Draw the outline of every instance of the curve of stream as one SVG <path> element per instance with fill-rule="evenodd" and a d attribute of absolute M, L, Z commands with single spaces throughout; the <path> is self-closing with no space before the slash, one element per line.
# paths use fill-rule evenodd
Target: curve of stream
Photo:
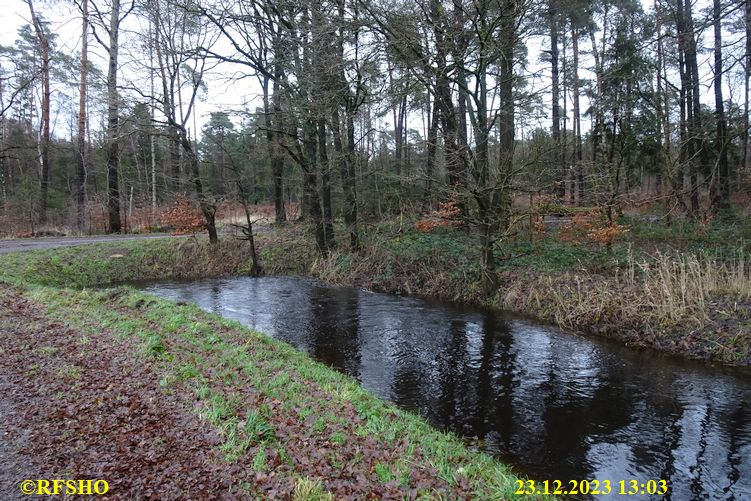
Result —
<path fill-rule="evenodd" d="M 524 475 L 540 480 L 610 480 L 615 487 L 619 481 L 668 480 L 670 489 L 665 499 L 751 499 L 751 372 L 717 368 L 572 334 L 501 312 L 329 286 L 308 279 L 287 277 L 215 279 L 142 285 L 144 291 L 173 300 L 190 302 L 280 339 L 360 381 L 363 387 L 405 409 L 417 412 L 438 428 L 450 430 L 466 438 L 471 445 L 499 457 Z M 638 494 L 616 498 L 646 499 L 650 496 Z"/>

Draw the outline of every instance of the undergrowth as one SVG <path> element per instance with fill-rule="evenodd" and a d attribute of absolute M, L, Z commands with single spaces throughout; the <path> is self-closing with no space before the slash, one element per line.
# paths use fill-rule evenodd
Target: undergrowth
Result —
<path fill-rule="evenodd" d="M 477 236 L 463 228 L 439 227 L 429 232 L 416 230 L 413 220 L 403 219 L 369 225 L 357 253 L 338 247 L 324 257 L 317 255 L 308 225 L 289 224 L 258 235 L 259 260 L 267 274 L 309 275 L 333 284 L 350 285 L 388 293 L 429 296 L 440 299 L 500 307 L 534 315 L 567 328 L 622 339 L 628 343 L 738 365 L 751 365 L 751 299 L 748 294 L 749 252 L 751 225 L 739 222 L 718 224 L 646 222 L 642 220 L 622 220 L 625 231 L 609 246 L 587 241 L 587 231 L 539 230 L 498 241 L 494 247 L 500 287 L 489 296 L 480 286 L 479 259 Z M 81 288 L 145 280 L 185 279 L 248 274 L 250 261 L 245 243 L 227 238 L 214 247 L 201 237 L 120 242 L 1 256 L 6 281 Z"/>

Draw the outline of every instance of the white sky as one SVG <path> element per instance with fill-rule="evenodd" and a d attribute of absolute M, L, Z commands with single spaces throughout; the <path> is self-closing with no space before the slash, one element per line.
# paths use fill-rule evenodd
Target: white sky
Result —
<path fill-rule="evenodd" d="M 252 112 L 255 106 L 260 106 L 260 88 L 254 78 L 246 78 L 241 81 L 228 83 L 226 68 L 220 68 L 206 75 L 209 91 L 203 101 L 197 102 L 197 126 L 200 130 L 213 111 L 230 109 L 237 110 L 242 108 L 243 103 L 250 103 L 249 107 Z M 80 51 L 81 35 L 80 13 L 72 2 L 55 2 L 35 0 L 34 6 L 37 13 L 43 16 L 50 25 L 51 31 L 57 35 L 57 50 L 70 54 Z M 121 72 L 117 79 L 120 85 L 132 84 L 148 86 L 143 90 L 149 91 L 147 78 L 139 82 L 138 67 L 134 62 L 132 54 L 137 46 L 137 38 L 134 31 L 139 30 L 136 15 L 131 15 L 126 19 L 120 39 L 120 56 Z M 0 45 L 12 46 L 17 38 L 17 32 L 25 24 L 30 24 L 29 8 L 24 0 L 0 0 L 0 24 L 3 28 L 0 32 Z M 104 52 L 94 38 L 89 36 L 89 58 L 106 75 L 107 60 Z M 193 119 L 188 126 L 193 130 Z M 128 47 L 134 47 L 132 52 Z"/>
<path fill-rule="evenodd" d="M 238 110 L 247 102 L 251 111 L 260 104 L 259 96 L 260 88 L 255 78 L 247 78 L 231 83 L 226 82 L 235 70 L 223 64 L 207 75 L 206 79 L 209 84 L 209 92 L 206 100 L 197 104 L 197 125 L 199 132 L 212 111 L 230 109 Z M 52 31 L 58 35 L 58 49 L 73 54 L 80 49 L 80 19 L 73 3 L 52 2 L 45 0 L 36 0 L 34 8 L 50 22 Z M 17 31 L 23 24 L 27 24 L 30 17 L 27 4 L 22 0 L 0 0 L 0 45 L 12 45 L 16 39 Z M 540 46 L 549 44 L 546 38 L 528 39 L 530 69 L 539 74 L 532 81 L 542 92 L 548 116 L 537 119 L 529 127 L 549 127 L 550 95 L 545 89 L 549 78 L 549 64 L 539 64 Z M 135 16 L 131 16 L 125 26 L 125 31 L 121 36 L 121 61 L 123 65 L 120 80 L 121 84 L 135 76 L 135 68 L 128 53 L 128 47 L 136 47 L 134 31 L 138 29 Z M 711 50 L 700 56 L 702 79 L 705 83 L 703 89 L 704 103 L 713 104 L 712 87 Z M 742 102 L 742 88 L 725 77 L 725 98 L 732 96 L 736 102 Z M 105 72 L 106 62 L 95 40 L 90 38 L 91 59 Z M 580 57 L 580 68 L 592 65 L 591 56 L 587 55 L 588 43 L 580 43 L 582 53 Z M 586 97 L 581 96 L 583 131 L 589 130 L 589 121 L 584 112 L 588 106 Z M 413 114 L 409 125 L 423 134 L 423 127 L 419 114 Z M 568 112 L 568 127 L 571 128 L 571 98 L 569 95 Z M 580 69 L 580 78 L 593 78 L 586 70 Z M 646 10 L 652 4 L 652 0 L 642 0 Z M 695 12 L 696 22 L 702 17 L 698 7 Z M 711 48 L 712 42 L 709 38 L 705 44 Z M 704 35 L 712 37 L 710 28 Z M 390 114 L 384 119 L 388 127 Z M 700 0 L 703 6 L 707 0 Z M 189 125 L 193 129 L 193 119 Z M 725 43 L 731 41 L 729 36 Z M 65 132 L 57 132 L 64 136 Z"/>

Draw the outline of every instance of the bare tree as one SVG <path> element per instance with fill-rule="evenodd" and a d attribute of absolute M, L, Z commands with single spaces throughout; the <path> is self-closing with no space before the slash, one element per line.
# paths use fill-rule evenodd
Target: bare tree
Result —
<path fill-rule="evenodd" d="M 86 182 L 86 158 L 87 154 L 86 133 L 87 115 L 88 61 L 88 43 L 89 17 L 88 0 L 82 0 L 81 4 L 82 24 L 79 93 L 79 104 L 77 138 L 76 177 L 76 223 L 79 231 L 83 231 L 85 226 Z"/>
<path fill-rule="evenodd" d="M 46 222 L 47 214 L 48 197 L 51 174 L 49 157 L 50 139 L 50 48 L 49 39 L 34 8 L 33 0 L 27 0 L 34 29 L 38 40 L 41 59 L 42 98 L 41 105 L 41 135 L 39 145 L 39 153 L 41 166 L 40 187 L 39 219 L 41 223 Z"/>
<path fill-rule="evenodd" d="M 162 104 L 170 143 L 174 145 L 175 139 L 181 150 L 192 183 L 211 243 L 219 242 L 216 226 L 216 216 L 219 200 L 205 188 L 201 176 L 198 156 L 195 146 L 188 133 L 188 125 L 194 111 L 199 92 L 205 87 L 204 76 L 209 67 L 207 56 L 216 39 L 216 35 L 209 27 L 207 21 L 185 6 L 168 0 L 151 0 L 149 4 L 149 13 L 152 18 L 154 29 L 154 45 L 157 58 L 158 71 L 162 78 L 162 95 L 152 97 Z M 182 99 L 183 86 L 187 87 L 187 101 Z M 175 153 L 171 151 L 171 160 L 175 161 Z M 180 103 L 179 115 L 176 103 Z"/>
<path fill-rule="evenodd" d="M 97 41 L 105 50 L 108 56 L 107 91 L 107 121 L 106 144 L 107 170 L 107 185 L 108 231 L 112 233 L 119 233 L 122 229 L 119 183 L 120 137 L 119 105 L 120 97 L 118 85 L 119 57 L 119 41 L 121 22 L 136 8 L 134 0 L 124 12 L 120 0 L 111 0 L 108 12 L 101 9 L 95 2 L 91 1 L 97 26 L 92 26 L 94 35 Z M 107 42 L 99 35 L 95 27 L 103 29 L 107 35 Z"/>

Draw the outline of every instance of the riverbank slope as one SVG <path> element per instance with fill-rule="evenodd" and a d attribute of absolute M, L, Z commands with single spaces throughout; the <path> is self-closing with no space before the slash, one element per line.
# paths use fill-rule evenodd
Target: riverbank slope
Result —
<path fill-rule="evenodd" d="M 506 309 L 530 315 L 570 330 L 616 339 L 628 345 L 726 365 L 751 366 L 751 259 L 751 226 L 721 226 L 702 230 L 690 225 L 632 224 L 629 231 L 609 246 L 602 246 L 565 227 L 509 240 L 496 248 L 499 287 L 488 295 L 480 287 L 476 237 L 464 230 L 447 227 L 428 232 L 419 231 L 411 221 L 395 221 L 369 226 L 357 253 L 336 249 L 323 259 L 316 253 L 308 226 L 294 223 L 256 236 L 264 273 L 311 276 L 336 285 L 349 285 L 396 294 L 411 294 Z M 203 237 L 103 244 L 3 256 L 4 275 L 22 281 L 57 286 L 87 287 L 143 280 L 185 279 L 249 274 L 250 262 L 247 243 L 226 237 L 213 249 Z"/>
<path fill-rule="evenodd" d="M 123 287 L 92 291 L 88 287 L 138 279 L 194 278 L 247 272 L 245 248 L 229 240 L 213 248 L 200 239 L 162 240 L 123 242 L 0 256 L 0 364 L 1 408 L 4 420 L 0 462 L 18 466 L 0 477 L 2 492 L 22 498 L 17 482 L 30 478 L 86 478 L 107 480 L 112 499 L 238 499 L 279 498 L 300 500 L 388 498 L 405 499 L 512 499 L 520 481 L 505 466 L 485 454 L 469 451 L 457 437 L 434 430 L 423 419 L 382 402 L 350 379 L 314 361 L 285 344 L 189 305 L 172 303 Z"/>
<path fill-rule="evenodd" d="M 480 288 L 478 238 L 465 230 L 447 227 L 425 232 L 412 222 L 398 221 L 369 227 L 359 252 L 336 250 L 324 259 L 317 256 L 305 227 L 294 226 L 263 236 L 261 260 L 267 272 L 310 275 L 333 284 L 350 285 L 388 293 L 418 295 L 511 310 L 545 320 L 569 330 L 616 339 L 628 345 L 716 363 L 739 366 L 751 366 L 751 258 L 751 225 L 698 228 L 691 224 L 669 226 L 634 220 L 620 238 L 606 246 L 590 239 L 586 231 L 571 225 L 512 238 L 495 246 L 500 285 L 488 295 Z"/>

